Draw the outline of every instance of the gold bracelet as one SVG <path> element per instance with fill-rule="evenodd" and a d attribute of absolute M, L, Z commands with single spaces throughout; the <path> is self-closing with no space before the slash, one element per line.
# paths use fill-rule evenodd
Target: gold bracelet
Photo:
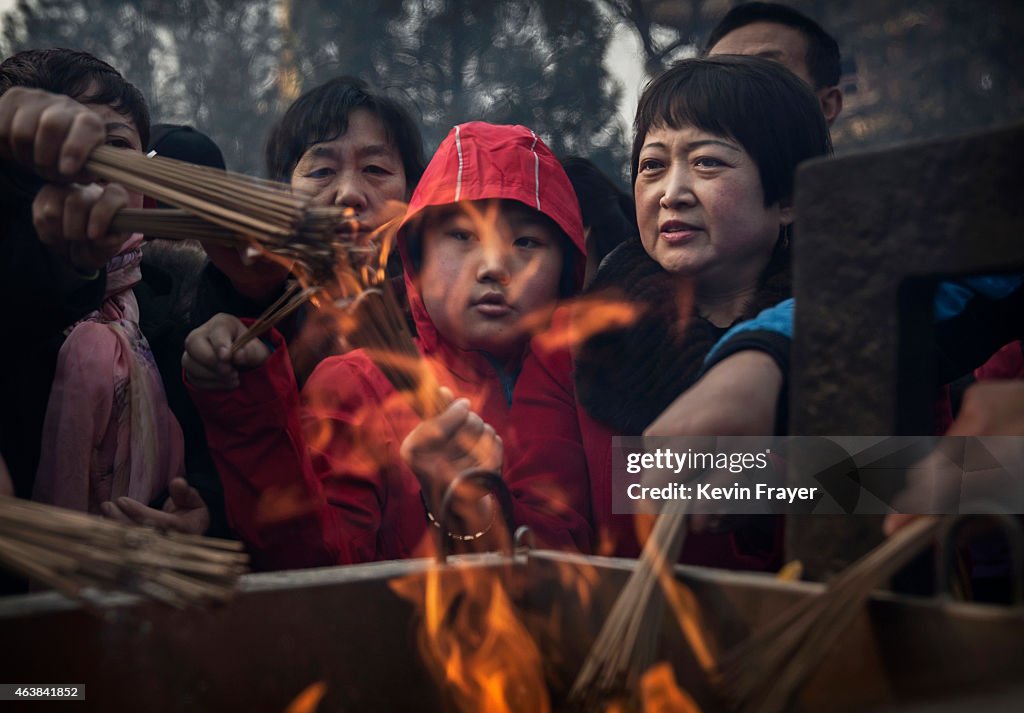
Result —
<path fill-rule="evenodd" d="M 476 540 L 482 537 L 490 530 L 494 523 L 495 519 L 494 507 L 492 505 L 491 512 L 491 517 L 490 521 L 484 529 L 476 533 L 469 535 L 463 535 L 446 531 L 447 536 L 457 541 L 468 542 Z M 441 526 L 430 510 L 427 503 L 425 496 L 421 489 L 421 500 L 423 504 L 427 519 L 434 527 L 440 530 Z"/>

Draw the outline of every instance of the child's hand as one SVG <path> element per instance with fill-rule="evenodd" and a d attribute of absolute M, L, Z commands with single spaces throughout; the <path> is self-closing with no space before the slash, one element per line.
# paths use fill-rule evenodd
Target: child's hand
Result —
<path fill-rule="evenodd" d="M 402 458 L 418 477 L 422 487 L 432 503 L 439 505 L 447 487 L 459 473 L 472 468 L 500 471 L 503 457 L 503 445 L 493 428 L 471 409 L 467 399 L 459 399 L 450 404 L 446 410 L 436 417 L 422 421 L 403 441 L 400 451 Z"/>
<path fill-rule="evenodd" d="M 270 356 L 270 349 L 259 339 L 252 340 L 232 356 L 230 352 L 231 345 L 246 331 L 246 326 L 235 316 L 222 313 L 216 315 L 207 322 L 190 333 L 186 340 L 182 364 L 188 383 L 199 389 L 216 390 L 226 390 L 239 388 L 239 370 L 256 368 L 263 365 Z"/>
<path fill-rule="evenodd" d="M 32 204 L 33 224 L 40 240 L 63 266 L 79 274 L 90 274 L 104 267 L 111 258 L 118 254 L 130 233 L 109 233 L 111 222 L 118 211 L 130 205 L 129 193 L 120 185 L 74 184 L 66 185 L 48 184 L 40 190 Z"/>
<path fill-rule="evenodd" d="M 151 508 L 129 497 L 120 497 L 116 500 L 102 503 L 100 507 L 103 515 L 109 519 L 128 524 L 133 523 L 186 534 L 203 535 L 208 528 L 210 520 L 208 507 L 196 489 L 189 486 L 185 478 L 174 478 L 168 485 L 169 496 L 162 510 Z"/>
<path fill-rule="evenodd" d="M 12 159 L 46 179 L 56 181 L 67 181 L 79 176 L 90 153 L 106 140 L 106 129 L 99 115 L 69 97 L 35 89 L 15 87 L 8 90 L 0 99 L 0 159 Z"/>

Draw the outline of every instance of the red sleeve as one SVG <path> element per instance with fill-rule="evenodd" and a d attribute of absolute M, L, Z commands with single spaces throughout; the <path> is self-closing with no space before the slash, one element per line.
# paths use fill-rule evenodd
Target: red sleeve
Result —
<path fill-rule="evenodd" d="M 545 352 L 536 349 L 527 357 L 517 383 L 511 410 L 511 425 L 514 430 L 506 458 L 506 479 L 513 497 L 516 526 L 527 525 L 534 534 L 540 547 L 591 552 L 593 545 L 590 490 L 587 461 L 577 417 L 571 358 L 568 348 Z"/>
<path fill-rule="evenodd" d="M 1024 377 L 1024 353 L 1021 341 L 1015 341 L 1006 345 L 999 350 L 974 372 L 975 378 L 980 381 L 985 380 L 1018 379 Z"/>
<path fill-rule="evenodd" d="M 338 492 L 338 480 L 344 481 L 352 415 L 360 412 L 356 402 L 366 403 L 368 392 L 342 363 L 329 369 L 332 360 L 325 361 L 309 380 L 303 395 L 312 393 L 319 405 L 332 404 L 330 411 L 301 407 L 295 379 L 284 341 L 275 330 L 271 338 L 275 351 L 263 367 L 242 374 L 240 388 L 227 392 L 189 389 L 203 419 L 212 455 L 223 484 L 228 521 L 250 549 L 256 569 L 302 568 L 374 560 L 379 507 L 374 508 L 375 494 L 356 487 L 357 495 L 351 499 Z M 380 482 L 372 478 L 360 478 L 360 484 Z"/>
<path fill-rule="evenodd" d="M 336 516 L 344 541 L 345 563 L 376 561 L 383 558 L 380 548 L 383 513 L 388 499 L 388 472 L 399 462 L 398 449 L 402 439 L 395 431 L 395 413 L 405 405 L 397 396 L 383 375 L 362 352 L 352 352 L 342 357 L 326 359 L 314 370 L 303 389 L 302 427 L 313 469 L 319 478 L 327 505 Z"/>
<path fill-rule="evenodd" d="M 187 386 L 203 420 L 212 457 L 222 481 L 229 524 L 247 545 L 257 569 L 299 568 L 332 564 L 341 558 L 334 520 L 324 504 L 323 489 L 313 470 L 302 438 L 298 392 L 284 340 L 275 330 L 270 339 L 275 350 L 263 367 L 240 374 L 240 388 L 228 391 L 202 390 Z"/>

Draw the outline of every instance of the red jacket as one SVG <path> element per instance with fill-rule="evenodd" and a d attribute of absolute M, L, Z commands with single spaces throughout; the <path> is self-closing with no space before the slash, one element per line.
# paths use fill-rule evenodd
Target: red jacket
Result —
<path fill-rule="evenodd" d="M 535 338 L 525 362 L 515 394 L 511 419 L 516 425 L 517 438 L 506 451 L 506 479 L 513 495 L 515 523 L 528 525 L 541 546 L 614 556 L 635 557 L 640 552 L 633 515 L 612 515 L 612 438 L 618 434 L 590 417 L 576 401 L 570 345 L 571 317 L 564 309 L 556 315 L 549 333 Z M 746 549 L 741 534 L 688 534 L 680 560 L 684 563 L 732 569 L 768 569 L 780 565 L 781 550 L 777 547 L 770 551 Z"/>
<path fill-rule="evenodd" d="M 212 454 L 224 484 L 226 506 L 230 523 L 248 545 L 258 568 L 306 567 L 428 555 L 433 541 L 416 478 L 399 457 L 399 445 L 420 419 L 361 350 L 324 360 L 307 380 L 300 402 L 284 342 L 275 334 L 275 352 L 263 367 L 241 375 L 241 388 L 230 392 L 191 390 L 205 423 Z M 469 123 L 453 128 L 429 164 L 412 199 L 399 238 L 409 302 L 417 328 L 417 347 L 433 367 L 441 384 L 470 399 L 473 409 L 504 438 L 512 439 L 507 426 L 512 377 L 499 373 L 483 353 L 458 350 L 438 334 L 421 300 L 410 260 L 408 225 L 423 208 L 479 199 L 515 199 L 543 212 L 561 227 L 578 253 L 572 261 L 581 280 L 585 261 L 582 223 L 573 188 L 552 153 L 528 128 Z"/>

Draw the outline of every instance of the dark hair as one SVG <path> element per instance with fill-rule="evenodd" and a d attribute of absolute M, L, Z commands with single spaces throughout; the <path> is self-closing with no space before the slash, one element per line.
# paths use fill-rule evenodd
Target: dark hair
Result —
<path fill-rule="evenodd" d="M 640 98 L 635 121 L 631 165 L 632 182 L 637 180 L 639 154 L 647 134 L 652 128 L 663 127 L 677 129 L 690 125 L 703 131 L 735 139 L 750 154 L 758 166 L 766 206 L 792 197 L 795 168 L 801 161 L 832 153 L 831 139 L 818 100 L 804 82 L 776 62 L 750 56 L 720 56 L 711 58 L 681 60 L 649 83 Z"/>
<path fill-rule="evenodd" d="M 149 144 L 150 118 L 147 104 L 141 92 L 109 64 L 84 51 L 59 48 L 26 50 L 9 57 L 0 64 L 0 96 L 12 87 L 35 88 L 69 96 L 84 104 L 107 105 L 119 113 L 131 118 L 139 134 L 143 148 Z"/>
<path fill-rule="evenodd" d="M 561 163 L 572 185 L 579 203 L 584 226 L 590 228 L 590 236 L 594 239 L 588 249 L 593 248 L 597 264 L 618 245 L 638 233 L 634 201 L 591 161 L 582 157 L 570 156 L 562 159 Z"/>
<path fill-rule="evenodd" d="M 225 169 L 226 165 L 221 150 L 210 137 L 190 126 L 159 123 L 152 126 L 152 136 L 146 150 L 154 150 L 159 155 L 217 169 Z"/>
<path fill-rule="evenodd" d="M 751 2 L 733 7 L 711 31 L 704 49 L 704 56 L 727 34 L 744 26 L 757 22 L 770 22 L 793 28 L 799 31 L 807 40 L 807 51 L 805 62 L 809 73 L 815 84 L 815 89 L 837 86 L 840 78 L 840 53 L 837 41 L 812 19 L 792 8 L 780 4 L 764 2 Z"/>
<path fill-rule="evenodd" d="M 407 186 L 411 191 L 422 175 L 425 165 L 421 134 L 418 127 L 407 110 L 395 100 L 372 91 L 368 85 L 358 78 L 343 76 L 331 80 L 307 92 L 294 101 L 272 130 L 267 141 L 265 154 L 268 176 L 274 180 L 289 181 L 292 171 L 307 149 L 314 144 L 335 139 L 348 129 L 348 117 L 353 110 L 360 108 L 367 110 L 381 121 L 388 138 L 395 146 L 402 160 Z"/>

